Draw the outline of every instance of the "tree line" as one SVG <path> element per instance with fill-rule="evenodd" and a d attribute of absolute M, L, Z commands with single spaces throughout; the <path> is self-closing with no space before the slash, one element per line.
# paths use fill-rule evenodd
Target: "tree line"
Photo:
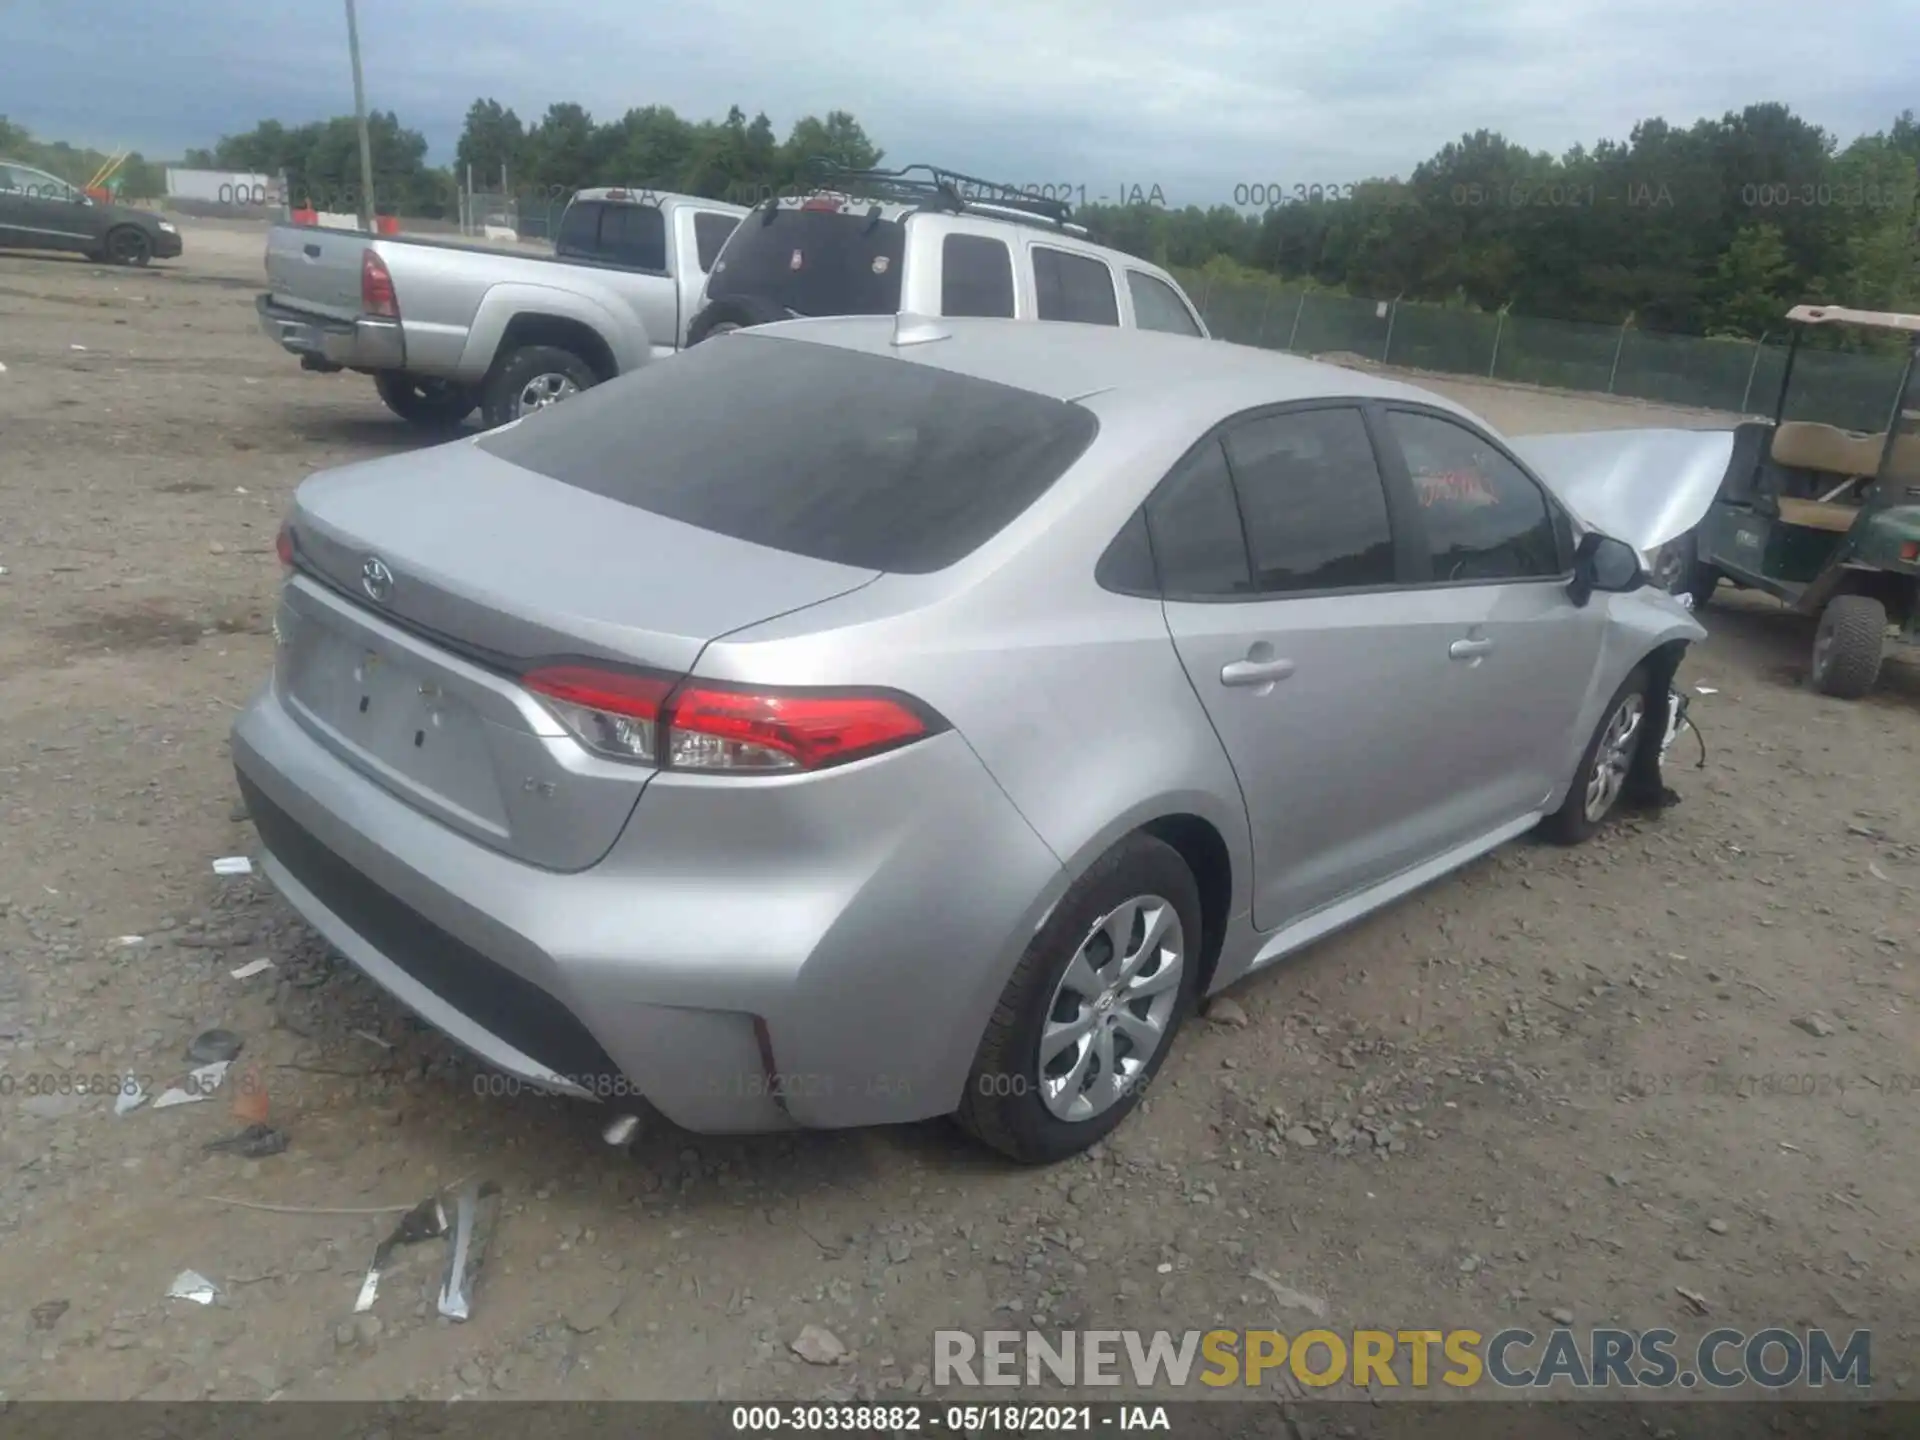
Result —
<path fill-rule="evenodd" d="M 1791 304 L 1815 300 L 1878 309 L 1920 310 L 1920 128 L 1912 110 L 1847 143 L 1774 102 L 1679 127 L 1657 118 L 1640 121 L 1627 137 L 1547 154 L 1483 129 L 1446 144 L 1404 177 L 1300 187 L 1253 176 L 1211 206 L 1169 207 L 1161 198 L 1182 183 L 1171 175 L 1133 189 L 1122 204 L 1076 204 L 1074 218 L 1106 242 L 1164 265 L 1247 279 L 1273 277 L 1330 291 L 1615 324 L 1629 318 L 1643 329 L 1752 338 L 1774 330 Z M 477 191 L 507 189 L 527 201 L 560 201 L 582 185 L 619 184 L 743 201 L 809 183 L 811 162 L 824 155 L 852 167 L 880 165 L 885 155 L 848 111 L 801 118 L 782 139 L 766 116 L 732 107 L 722 120 L 691 120 L 664 106 L 639 107 L 602 121 L 574 102 L 556 103 L 531 122 L 490 97 L 470 105 L 450 168 L 428 166 L 426 139 L 387 110 L 369 120 L 378 209 L 409 216 L 453 216 L 468 175 Z M 187 155 L 187 164 L 287 174 L 293 197 L 337 210 L 357 207 L 358 139 L 350 116 L 289 127 L 273 120 Z"/>

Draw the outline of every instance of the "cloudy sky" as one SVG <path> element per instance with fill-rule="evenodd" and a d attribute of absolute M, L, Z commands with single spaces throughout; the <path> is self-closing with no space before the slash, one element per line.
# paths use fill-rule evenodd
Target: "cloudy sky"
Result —
<path fill-rule="evenodd" d="M 659 6 L 626 0 L 357 0 L 369 102 L 425 133 L 435 161 L 449 160 L 468 103 L 492 95 L 530 119 L 555 100 L 577 100 L 602 119 L 654 102 L 694 118 L 721 117 L 730 103 L 767 112 L 781 134 L 801 114 L 849 108 L 893 161 L 930 160 L 1008 183 L 1086 186 L 1088 198 L 1155 184 L 1175 203 L 1227 198 L 1235 184 L 1336 182 L 1404 172 L 1448 140 L 1484 126 L 1538 150 L 1626 135 L 1635 120 L 1656 114 L 1678 123 L 1774 99 L 1844 138 L 1885 127 L 1903 107 L 1920 105 L 1920 21 L 1906 0 L 1349 0 L 1312 6 L 1248 0 L 892 0 L 686 0 Z M 0 0 L 0 111 L 40 135 L 166 157 L 273 116 L 291 124 L 352 110 L 343 0 Z"/>

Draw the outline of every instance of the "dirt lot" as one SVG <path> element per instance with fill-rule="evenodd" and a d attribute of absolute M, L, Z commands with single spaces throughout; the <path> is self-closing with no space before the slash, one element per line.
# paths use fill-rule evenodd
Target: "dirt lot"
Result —
<path fill-rule="evenodd" d="M 652 1129 L 625 1156 L 600 1142 L 601 1113 L 565 1102 L 476 1096 L 471 1062 L 329 956 L 257 878 L 216 878 L 210 861 L 252 849 L 227 763 L 227 726 L 269 666 L 274 529 L 294 484 L 314 469 L 412 444 L 361 377 L 304 375 L 254 329 L 260 232 L 196 227 L 184 261 L 137 274 L 55 259 L 0 257 L 0 1045 L 0 1392 L 9 1397 L 729 1397 L 914 1392 L 924 1384 L 934 1327 L 1304 1325 L 1253 1272 L 1322 1300 L 1334 1328 L 1588 1325 L 1872 1328 L 1877 1392 L 1905 1383 L 1920 1326 L 1916 1118 L 1920 683 L 1899 668 L 1862 704 L 1823 700 L 1802 686 L 1805 627 L 1735 601 L 1708 612 L 1712 637 L 1683 670 L 1709 749 L 1700 771 L 1690 736 L 1674 754 L 1682 805 L 1570 853 L 1523 841 L 1239 990 L 1185 1035 L 1156 1099 L 1096 1156 L 1041 1173 L 1005 1168 L 940 1123 L 889 1132 L 719 1141 Z M 441 1249 L 422 1245 L 358 1324 L 351 1306 L 370 1253 L 400 1208 L 470 1173 L 502 1184 L 507 1208 L 466 1326 L 433 1316 Z M 110 1098 L 39 1092 L 46 1076 L 142 1076 L 151 1093 L 182 1078 L 188 1041 L 212 1025 L 238 1032 L 292 1148 L 254 1161 L 202 1149 L 239 1124 L 226 1100 L 116 1116 Z M 1452 384 L 1448 388 L 1512 431 L 1710 421 L 1590 399 Z M 789 1349 L 805 1325 L 831 1330 L 850 1358 L 821 1368 Z M 221 1289 L 209 1308 L 163 1297 L 189 1267 Z M 229 971 L 259 957 L 274 967 L 243 981 Z"/>

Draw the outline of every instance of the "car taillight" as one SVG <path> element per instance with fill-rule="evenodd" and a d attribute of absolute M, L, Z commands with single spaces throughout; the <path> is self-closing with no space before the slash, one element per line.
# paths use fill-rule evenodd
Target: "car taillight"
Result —
<path fill-rule="evenodd" d="M 295 554 L 293 535 L 289 524 L 283 524 L 276 535 L 276 550 L 279 561 L 283 567 L 291 568 L 294 564 Z"/>
<path fill-rule="evenodd" d="M 606 757 L 680 770 L 743 774 L 817 770 L 898 747 L 936 732 L 944 723 L 907 698 L 877 693 L 771 691 L 701 682 L 674 682 L 664 677 L 564 664 L 531 671 L 522 680 L 585 746 Z"/>
<path fill-rule="evenodd" d="M 397 298 L 390 272 L 381 257 L 369 247 L 362 254 L 361 277 L 362 311 L 367 314 L 392 318 L 399 318 Z"/>
<path fill-rule="evenodd" d="M 1920 560 L 1920 542 L 1908 541 L 1902 544 L 1900 551 L 1900 558 L 1905 563 L 1914 563 Z"/>
<path fill-rule="evenodd" d="M 823 211 L 837 213 L 842 207 L 841 203 L 837 198 L 829 196 L 817 196 L 804 200 L 800 208 L 804 211 L 818 212 Z"/>

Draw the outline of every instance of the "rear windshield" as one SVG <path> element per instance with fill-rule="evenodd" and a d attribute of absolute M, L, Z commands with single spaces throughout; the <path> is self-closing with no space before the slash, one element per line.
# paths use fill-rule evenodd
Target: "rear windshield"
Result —
<path fill-rule="evenodd" d="M 764 209 L 744 217 L 721 253 L 707 284 L 707 298 L 754 297 L 768 299 L 801 316 L 895 314 L 900 307 L 904 227 L 897 221 L 868 219 L 865 214 L 777 208 L 770 223 Z"/>
<path fill-rule="evenodd" d="M 721 337 L 607 383 L 475 441 L 482 450 L 541 475 L 711 532 L 813 558 L 869 569 L 919 574 L 951 566 L 990 539 L 1043 494 L 1092 442 L 1098 423 L 1084 407 L 906 360 L 741 332 Z"/>

